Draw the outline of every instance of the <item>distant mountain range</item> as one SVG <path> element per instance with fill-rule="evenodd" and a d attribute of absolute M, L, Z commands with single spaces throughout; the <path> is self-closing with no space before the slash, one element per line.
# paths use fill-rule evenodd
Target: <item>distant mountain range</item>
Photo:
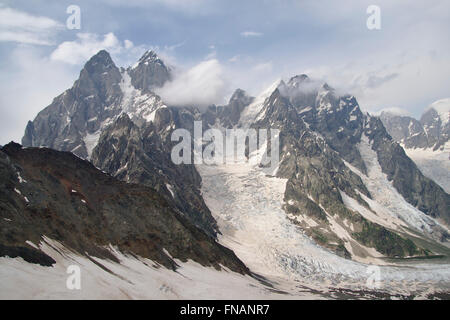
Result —
<path fill-rule="evenodd" d="M 445 145 L 450 140 L 450 98 L 446 98 L 435 102 L 427 107 L 419 120 L 409 116 L 397 114 L 389 111 L 381 112 L 380 117 L 392 138 L 401 143 L 407 148 L 430 148 L 434 150 L 444 149 Z"/>
<path fill-rule="evenodd" d="M 409 157 L 413 159 L 425 175 L 433 179 L 437 182 L 445 189 L 447 193 L 450 192 L 450 120 L 450 98 L 439 100 L 428 106 L 419 121 L 409 116 L 403 115 L 393 112 L 381 112 L 380 118 L 392 138 L 403 146 Z"/>

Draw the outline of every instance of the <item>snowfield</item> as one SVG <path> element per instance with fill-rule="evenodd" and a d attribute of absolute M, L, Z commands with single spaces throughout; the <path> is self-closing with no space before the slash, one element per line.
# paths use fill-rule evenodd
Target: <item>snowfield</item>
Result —
<path fill-rule="evenodd" d="M 245 276 L 226 270 L 218 271 L 212 268 L 208 268 L 191 261 L 184 263 L 180 261 L 176 261 L 180 266 L 176 273 L 167 269 L 150 260 L 128 256 L 121 253 L 114 248 L 109 248 L 120 261 L 120 264 L 104 259 L 82 257 L 70 251 L 59 243 L 45 237 L 39 246 L 46 253 L 56 260 L 56 264 L 52 267 L 45 267 L 25 262 L 22 258 L 0 257 L 0 278 L 1 284 L 0 299 L 250 299 L 282 299 L 289 298 L 284 294 L 275 292 L 250 276 Z M 71 290 L 67 288 L 66 283 L 69 276 L 66 269 L 72 265 L 79 266 L 81 271 L 81 290 Z M 313 298 L 311 293 L 297 294 L 297 298 Z M 33 247 L 37 245 L 30 243 Z"/>

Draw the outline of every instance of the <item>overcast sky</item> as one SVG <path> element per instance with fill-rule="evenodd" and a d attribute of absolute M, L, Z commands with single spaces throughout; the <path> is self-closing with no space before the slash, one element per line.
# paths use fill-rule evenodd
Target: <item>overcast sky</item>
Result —
<path fill-rule="evenodd" d="M 254 95 L 278 79 L 304 73 L 315 79 L 327 81 L 331 86 L 356 96 L 362 109 L 373 112 L 386 108 L 400 108 L 417 118 L 424 108 L 436 100 L 450 96 L 450 0 L 427 1 L 387 0 L 312 1 L 292 0 L 238 0 L 99 0 L 95 1 L 71 0 L 0 0 L 0 145 L 13 140 L 20 142 L 27 121 L 32 119 L 57 96 L 73 84 L 87 59 L 101 49 L 108 49 L 117 65 L 125 67 L 135 63 L 145 50 L 153 49 L 176 70 L 177 80 L 167 90 L 179 90 L 180 96 L 176 99 L 209 103 L 223 103 L 238 86 Z M 81 8 L 81 30 L 71 30 L 66 27 L 67 7 L 73 4 Z M 369 30 L 365 24 L 369 16 L 365 10 L 373 3 L 381 8 L 381 30 Z M 189 90 L 182 90 L 185 83 L 190 85 Z"/>

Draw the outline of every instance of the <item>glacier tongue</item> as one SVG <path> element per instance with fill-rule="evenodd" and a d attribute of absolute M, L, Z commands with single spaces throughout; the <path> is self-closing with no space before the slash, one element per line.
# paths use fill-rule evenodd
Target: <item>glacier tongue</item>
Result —
<path fill-rule="evenodd" d="M 202 179 L 202 193 L 206 203 L 217 221 L 222 235 L 218 236 L 220 242 L 234 251 L 237 255 L 252 271 L 278 283 L 290 283 L 289 288 L 281 288 L 292 293 L 299 289 L 299 284 L 324 290 L 330 287 L 364 288 L 368 276 L 367 271 L 368 265 L 342 258 L 317 245 L 289 220 L 282 208 L 286 179 L 266 176 L 259 167 L 248 164 L 242 165 L 225 164 L 216 166 L 196 165 Z M 380 266 L 384 289 L 398 292 L 424 289 L 432 283 L 443 281 L 443 286 L 449 286 L 450 268 L 446 265 L 421 264 L 412 266 Z"/>

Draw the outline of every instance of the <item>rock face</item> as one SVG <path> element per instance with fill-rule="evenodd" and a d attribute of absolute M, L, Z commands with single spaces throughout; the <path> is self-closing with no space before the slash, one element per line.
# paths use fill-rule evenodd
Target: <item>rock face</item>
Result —
<path fill-rule="evenodd" d="M 170 80 L 170 71 L 153 51 L 146 52 L 135 66 L 126 70 L 119 70 L 115 65 L 106 51 L 101 51 L 86 63 L 73 87 L 54 100 L 52 104 L 39 113 L 33 122 L 29 122 L 23 140 L 24 146 L 44 146 L 63 151 L 69 151 L 83 158 L 92 158 L 92 163 L 102 170 L 127 182 L 140 183 L 156 189 L 176 203 L 179 209 L 197 225 L 210 235 L 216 236 L 216 225 L 199 192 L 201 180 L 195 168 L 190 165 L 175 166 L 170 158 L 171 145 L 170 134 L 177 126 L 172 117 L 172 113 L 152 90 Z M 183 122 L 183 115 L 176 114 L 178 124 Z"/>
<path fill-rule="evenodd" d="M 445 145 L 449 140 L 450 136 L 450 123 L 449 119 L 450 109 L 450 99 L 443 99 L 437 101 L 426 108 L 419 121 L 409 116 L 402 116 L 387 112 L 382 112 L 380 117 L 387 130 L 394 140 L 403 144 L 407 149 L 424 148 L 431 148 L 434 150 L 443 149 Z"/>
<path fill-rule="evenodd" d="M 122 182 L 98 170 L 91 164 L 67 152 L 60 152 L 45 148 L 22 148 L 19 144 L 10 143 L 0 150 L 0 256 L 20 256 L 26 261 L 48 266 L 54 263 L 51 258 L 25 242 L 30 241 L 36 245 L 43 240 L 43 236 L 59 241 L 66 247 L 82 255 L 116 260 L 115 256 L 107 249 L 111 245 L 125 253 L 148 258 L 169 268 L 176 269 L 177 265 L 173 259 L 184 261 L 191 259 L 205 266 L 213 266 L 219 270 L 221 265 L 240 273 L 248 273 L 247 267 L 229 250 L 220 245 L 212 238 L 196 227 L 161 193 L 150 187 Z"/>
<path fill-rule="evenodd" d="M 223 106 L 210 106 L 202 116 L 202 120 L 206 122 L 209 125 L 213 125 L 217 122 L 221 124 L 221 126 L 229 128 L 236 126 L 238 124 L 241 114 L 245 107 L 252 103 L 254 101 L 254 97 L 249 96 L 245 91 L 241 89 L 237 89 L 233 94 L 230 99 L 227 105 Z"/>
<path fill-rule="evenodd" d="M 425 177 L 410 158 L 406 154 L 401 146 L 393 141 L 386 131 L 380 119 L 370 116 L 366 132 L 368 137 L 373 141 L 373 148 L 377 151 L 378 160 L 382 168 L 388 179 L 402 196 L 411 204 L 426 214 L 441 219 L 448 225 L 450 225 L 450 195 L 445 192 L 442 188 L 429 178 Z"/>
<path fill-rule="evenodd" d="M 314 82 L 305 75 L 298 75 L 285 82 L 279 81 L 258 97 L 252 97 L 240 89 L 236 90 L 226 106 L 210 106 L 204 113 L 194 107 L 176 108 L 167 106 L 152 90 L 171 80 L 170 71 L 154 52 L 147 52 L 133 68 L 118 70 L 106 52 L 101 51 L 88 62 L 74 86 L 58 97 L 27 126 L 23 142 L 25 146 L 47 146 L 58 150 L 67 151 L 88 159 L 98 168 L 126 183 L 120 186 L 139 186 L 151 190 L 175 212 L 210 237 L 215 237 L 219 230 L 200 192 L 201 178 L 194 165 L 175 165 L 171 159 L 171 149 L 177 142 L 171 141 L 172 131 L 183 128 L 192 134 L 195 120 L 203 120 L 203 128 L 270 128 L 280 130 L 280 163 L 273 175 L 287 179 L 284 209 L 291 222 L 299 227 L 319 244 L 346 258 L 364 258 L 373 256 L 373 252 L 388 257 L 400 257 L 432 254 L 427 247 L 414 240 L 446 242 L 449 236 L 447 227 L 450 221 L 450 196 L 432 180 L 424 176 L 393 137 L 411 145 L 430 145 L 439 149 L 443 140 L 429 138 L 438 126 L 441 137 L 448 123 L 440 105 L 431 111 L 420 123 L 411 119 L 382 117 L 394 128 L 390 136 L 380 118 L 361 112 L 355 96 L 338 94 L 327 84 Z M 142 200 L 133 198 L 138 204 Z"/>
<path fill-rule="evenodd" d="M 380 117 L 384 125 L 392 138 L 403 146 L 406 153 L 415 163 L 423 174 L 437 182 L 448 194 L 450 191 L 450 145 L 449 139 L 450 133 L 450 124 L 449 120 L 450 108 L 450 99 L 442 99 L 430 105 L 425 111 L 419 120 L 406 116 L 400 116 L 387 112 L 383 112 Z"/>
<path fill-rule="evenodd" d="M 388 131 L 392 138 L 399 143 L 403 143 L 406 148 L 424 148 L 428 147 L 429 143 L 427 135 L 424 129 L 422 124 L 417 120 L 411 117 L 407 116 L 403 116 L 392 114 L 388 112 L 381 112 L 380 119 L 382 120 L 383 124 Z"/>
<path fill-rule="evenodd" d="M 369 118 L 361 112 L 355 98 L 350 96 L 338 97 L 328 85 L 323 85 L 317 88 L 311 88 L 309 80 L 305 75 L 292 78 L 286 85 L 283 81 L 265 102 L 255 122 L 252 126 L 256 128 L 279 128 L 280 135 L 281 162 L 276 175 L 288 179 L 285 195 L 286 211 L 294 223 L 299 224 L 314 239 L 320 244 L 347 258 L 352 257 L 351 253 L 362 256 L 366 255 L 369 247 L 373 247 L 379 252 L 387 256 L 407 256 L 425 254 L 424 250 L 418 247 L 409 239 L 399 236 L 402 232 L 392 230 L 367 219 L 364 215 L 348 207 L 343 197 L 355 199 L 359 206 L 368 210 L 373 210 L 366 200 L 372 200 L 371 195 L 360 177 L 347 166 L 345 160 L 365 174 L 367 170 L 358 148 L 362 135 L 377 131 L 367 126 Z M 421 175 L 413 163 L 408 173 Z M 441 206 L 439 213 L 447 217 L 446 211 Z M 446 195 L 442 190 L 438 190 L 445 199 Z M 383 149 L 374 143 L 374 148 Z M 391 150 L 385 150 L 386 154 L 391 154 Z M 422 183 L 416 190 L 423 188 Z M 437 188 L 431 181 L 426 181 Z M 381 126 L 378 131 L 385 130 Z"/>
<path fill-rule="evenodd" d="M 128 72 L 132 80 L 131 81 L 132 85 L 137 89 L 144 90 L 151 90 L 158 87 L 162 87 L 165 83 L 171 79 L 170 71 L 163 62 L 157 55 L 154 51 L 147 51 L 133 68 L 129 68 Z"/>
<path fill-rule="evenodd" d="M 113 117 L 120 112 L 120 103 L 123 97 L 120 85 L 122 78 L 120 71 L 115 65 L 107 51 L 101 51 L 90 59 L 80 73 L 79 79 L 75 82 L 73 87 L 54 99 L 53 103 L 39 113 L 33 122 L 29 122 L 22 142 L 24 146 L 44 146 L 58 150 L 69 151 L 81 157 L 87 157 L 92 145 L 92 141 L 99 129 Z"/>
<path fill-rule="evenodd" d="M 441 148 L 449 141 L 450 135 L 450 98 L 437 101 L 430 105 L 422 116 L 420 121 L 423 125 L 424 129 L 429 137 L 431 145 L 433 142 L 435 143 L 433 148 L 436 150 Z"/>
<path fill-rule="evenodd" d="M 33 121 L 28 123 L 22 142 L 23 146 L 43 146 L 64 151 L 69 151 L 83 158 L 89 157 L 98 140 L 101 130 L 111 123 L 123 112 L 129 112 L 135 121 L 142 123 L 149 119 L 153 110 L 161 105 L 159 97 L 152 94 L 151 89 L 162 85 L 170 79 L 170 72 L 153 51 L 146 52 L 136 67 L 125 70 L 121 70 L 116 66 L 107 52 L 102 50 L 90 59 L 85 65 L 73 87 L 54 99 L 52 103 L 37 115 Z"/>
<path fill-rule="evenodd" d="M 158 111 L 155 117 L 155 124 L 151 123 L 147 127 L 140 128 L 132 122 L 126 114 L 122 114 L 114 123 L 105 129 L 101 136 L 98 144 L 94 150 L 91 160 L 93 164 L 123 181 L 142 184 L 153 187 L 170 201 L 194 223 L 212 236 L 216 236 L 216 223 L 200 194 L 201 179 L 193 165 L 175 165 L 171 159 L 171 148 L 173 144 L 170 140 L 170 134 L 175 125 L 171 119 L 173 112 L 165 108 Z M 165 112 L 169 112 L 169 118 L 163 121 Z M 168 126 L 172 130 L 165 130 Z"/>

